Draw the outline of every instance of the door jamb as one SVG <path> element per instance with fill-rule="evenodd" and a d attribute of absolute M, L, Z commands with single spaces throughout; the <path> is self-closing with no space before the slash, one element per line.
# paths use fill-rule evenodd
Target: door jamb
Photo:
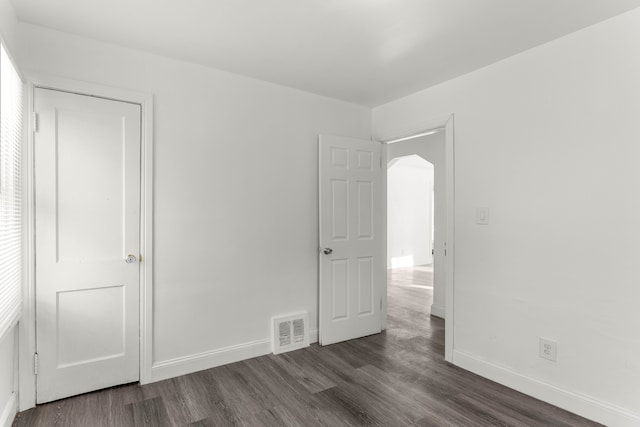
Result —
<path fill-rule="evenodd" d="M 454 114 L 448 114 L 428 121 L 419 126 L 390 133 L 376 138 L 383 143 L 382 156 L 382 184 L 383 204 L 381 217 L 383 229 L 384 259 L 386 260 L 387 252 L 387 213 L 386 209 L 387 197 L 387 178 L 388 148 L 389 142 L 404 138 L 417 137 L 435 130 L 445 130 L 445 159 L 446 171 L 445 186 L 447 191 L 446 200 L 447 212 L 446 241 L 447 255 L 445 259 L 447 272 L 446 276 L 445 293 L 446 297 L 445 306 L 445 360 L 453 364 L 454 337 L 455 277 L 455 187 Z M 385 271 L 381 283 L 385 284 L 381 294 L 383 298 L 383 307 L 381 315 L 382 329 L 386 329 L 387 309 L 387 292 L 386 261 L 384 263 Z"/>
<path fill-rule="evenodd" d="M 153 147 L 153 112 L 154 100 L 152 94 L 138 92 L 63 78 L 37 75 L 29 75 L 27 83 L 27 104 L 25 121 L 27 133 L 23 170 L 25 197 L 24 202 L 24 219 L 23 310 L 19 326 L 19 411 L 34 407 L 36 403 L 36 379 L 34 361 L 34 355 L 36 351 L 35 290 L 35 196 L 34 179 L 35 175 L 34 162 L 34 123 L 32 119 L 34 107 L 34 92 L 36 88 L 44 88 L 138 104 L 141 108 L 141 153 L 140 268 L 140 329 L 139 382 L 143 384 L 152 382 L 153 294 Z"/>

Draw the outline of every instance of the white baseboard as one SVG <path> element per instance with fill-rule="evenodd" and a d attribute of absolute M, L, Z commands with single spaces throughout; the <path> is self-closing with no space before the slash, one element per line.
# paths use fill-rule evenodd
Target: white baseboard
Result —
<path fill-rule="evenodd" d="M 640 426 L 640 414 L 634 413 L 630 411 L 585 395 L 578 394 L 518 373 L 483 360 L 473 355 L 456 350 L 453 351 L 453 364 L 503 385 L 584 417 L 612 427 Z"/>
<path fill-rule="evenodd" d="M 443 307 L 435 306 L 437 305 L 433 304 L 431 306 L 431 316 L 433 316 L 444 319 L 445 317 L 445 308 Z"/>
<path fill-rule="evenodd" d="M 154 363 L 152 369 L 152 381 L 158 381 L 195 372 L 202 370 L 268 354 L 272 352 L 272 341 L 269 339 L 250 342 L 187 356 Z"/>
<path fill-rule="evenodd" d="M 9 398 L 0 414 L 0 427 L 10 427 L 12 424 L 16 414 L 17 414 L 17 405 L 16 394 L 12 393 Z"/>
<path fill-rule="evenodd" d="M 241 344 L 201 353 L 154 363 L 152 369 L 152 382 L 159 381 L 215 367 L 272 353 L 272 340 L 266 339 Z M 318 330 L 309 330 L 309 342 L 314 343 L 318 342 Z"/>

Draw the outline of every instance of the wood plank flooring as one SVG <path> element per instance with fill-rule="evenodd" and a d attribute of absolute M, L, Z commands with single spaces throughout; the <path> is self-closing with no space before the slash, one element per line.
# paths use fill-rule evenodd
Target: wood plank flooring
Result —
<path fill-rule="evenodd" d="M 13 427 L 66 426 L 151 426 L 155 427 L 176 426 L 206 427 L 211 426 L 527 426 L 593 426 L 598 425 L 575 415 L 489 381 L 444 362 L 444 321 L 428 315 L 432 298 L 430 269 L 420 267 L 391 270 L 388 297 L 388 329 L 380 334 L 325 347 L 314 345 L 305 349 L 279 355 L 269 355 L 142 386 L 135 384 L 121 386 L 45 404 L 18 414 Z"/>

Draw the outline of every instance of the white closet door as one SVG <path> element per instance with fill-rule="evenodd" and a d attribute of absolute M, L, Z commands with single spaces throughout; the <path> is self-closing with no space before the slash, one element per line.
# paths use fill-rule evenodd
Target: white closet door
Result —
<path fill-rule="evenodd" d="M 38 125 L 35 134 L 36 244 L 36 315 L 38 367 L 37 380 L 37 402 L 41 403 L 124 383 L 139 381 L 139 267 L 141 110 L 140 105 L 46 89 L 35 89 L 34 104 Z"/>

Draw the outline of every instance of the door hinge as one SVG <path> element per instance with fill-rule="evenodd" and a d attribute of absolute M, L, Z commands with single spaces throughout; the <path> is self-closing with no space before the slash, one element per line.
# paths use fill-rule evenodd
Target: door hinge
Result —
<path fill-rule="evenodd" d="M 382 310 L 382 298 L 380 298 L 380 303 L 379 301 L 380 305 L 380 310 Z"/>
<path fill-rule="evenodd" d="M 39 358 L 37 353 L 35 353 L 34 356 L 34 374 L 37 375 L 38 375 L 39 367 Z"/>
<path fill-rule="evenodd" d="M 32 118 L 33 124 L 32 122 L 34 132 L 38 132 L 38 116 L 37 112 L 33 112 L 32 114 Z"/>

